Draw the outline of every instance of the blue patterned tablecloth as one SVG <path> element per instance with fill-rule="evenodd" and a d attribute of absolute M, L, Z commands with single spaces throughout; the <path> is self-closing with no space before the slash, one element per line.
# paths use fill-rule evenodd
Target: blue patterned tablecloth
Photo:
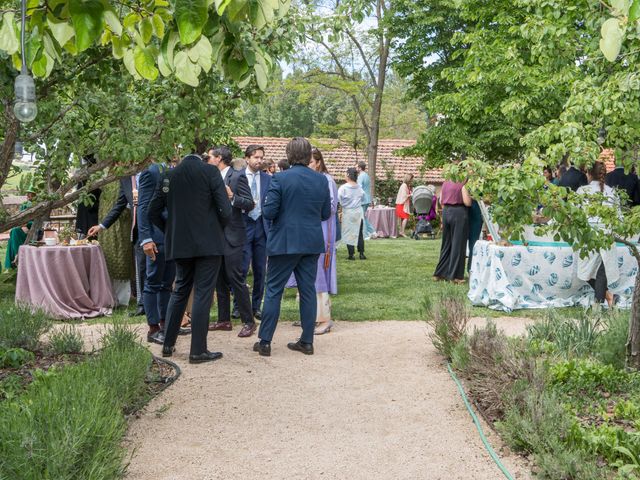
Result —
<path fill-rule="evenodd" d="M 577 278 L 577 260 L 580 256 L 565 244 L 542 246 L 499 246 L 487 241 L 478 241 L 474 248 L 470 277 L 468 297 L 474 305 L 483 305 L 496 310 L 511 311 L 516 309 L 562 307 L 578 305 L 589 306 L 593 300 L 593 290 L 587 283 Z M 609 285 L 609 290 L 620 296 L 618 306 L 622 308 L 630 308 L 635 279 L 638 269 L 637 263 L 626 246 L 617 246 L 620 280 Z"/>

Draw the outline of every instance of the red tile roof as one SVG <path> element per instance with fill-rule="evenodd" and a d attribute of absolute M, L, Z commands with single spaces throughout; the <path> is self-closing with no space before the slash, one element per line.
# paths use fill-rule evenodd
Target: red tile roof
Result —
<path fill-rule="evenodd" d="M 403 157 L 396 154 L 397 150 L 415 145 L 415 141 L 409 140 L 387 140 L 379 140 L 378 149 L 378 162 L 376 172 L 377 179 L 382 180 L 387 179 L 387 171 L 391 172 L 393 178 L 400 181 L 406 173 L 411 173 L 426 183 L 440 184 L 444 181 L 442 177 L 442 169 L 425 170 L 422 174 L 420 168 L 423 163 L 423 159 L 419 157 Z M 342 179 L 348 167 L 352 167 L 358 161 L 367 160 L 366 151 L 355 149 L 346 143 L 333 139 L 313 139 L 312 143 L 322 151 L 325 162 L 330 174 L 338 179 Z M 290 139 L 286 138 L 266 137 L 234 137 L 243 151 L 249 144 L 257 144 L 265 146 L 265 156 L 275 162 L 286 158 L 285 148 Z"/>

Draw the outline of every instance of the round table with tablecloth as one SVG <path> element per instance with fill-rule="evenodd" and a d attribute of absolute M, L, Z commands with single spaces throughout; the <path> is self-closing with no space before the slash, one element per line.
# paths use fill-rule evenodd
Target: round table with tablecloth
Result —
<path fill-rule="evenodd" d="M 377 237 L 384 238 L 388 237 L 393 238 L 397 238 L 397 225 L 395 212 L 395 208 L 380 206 L 369 208 L 366 213 L 366 217 L 373 227 L 376 233 Z"/>

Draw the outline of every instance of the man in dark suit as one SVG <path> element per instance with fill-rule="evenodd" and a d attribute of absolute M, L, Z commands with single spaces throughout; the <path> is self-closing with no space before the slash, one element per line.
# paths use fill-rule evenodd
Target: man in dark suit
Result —
<path fill-rule="evenodd" d="M 567 170 L 561 177 L 558 183 L 558 186 L 569 188 L 575 192 L 580 187 L 588 184 L 587 178 L 584 172 L 581 171 L 574 166 L 570 166 Z"/>
<path fill-rule="evenodd" d="M 620 163 L 618 161 L 615 169 L 607 174 L 605 178 L 605 184 L 613 188 L 616 188 L 625 191 L 628 197 L 627 203 L 631 208 L 640 204 L 640 187 L 638 184 L 638 177 L 634 172 L 625 173 L 624 166 Z"/>
<path fill-rule="evenodd" d="M 176 262 L 176 277 L 175 288 L 171 295 L 167 311 L 167 321 L 162 355 L 167 357 L 172 355 L 182 319 L 191 290 L 194 294 L 192 313 L 192 335 L 189 363 L 199 363 L 213 361 L 222 357 L 221 352 L 210 352 L 207 348 L 208 325 L 213 293 L 224 252 L 224 227 L 231 215 L 231 205 L 219 170 L 205 163 L 196 155 L 187 155 L 177 167 L 167 172 L 159 184 L 150 205 L 149 219 L 165 233 L 165 257 Z M 162 214 L 166 207 L 168 213 L 166 222 Z"/>
<path fill-rule="evenodd" d="M 267 239 L 270 223 L 261 213 L 265 202 L 266 194 L 269 188 L 272 177 L 262 171 L 262 167 L 264 156 L 264 147 L 259 145 L 249 145 L 245 151 L 245 158 L 247 165 L 245 173 L 255 205 L 254 209 L 244 213 L 247 239 L 244 247 L 243 272 L 243 279 L 245 283 L 250 264 L 251 264 L 253 276 L 252 303 L 252 309 L 254 317 L 260 319 L 261 315 L 260 308 L 264 292 L 264 284 L 266 269 L 266 249 Z"/>
<path fill-rule="evenodd" d="M 286 148 L 287 155 L 291 168 L 274 176 L 264 206 L 263 215 L 273 222 L 269 234 L 267 249 L 269 264 L 263 314 L 259 332 L 260 342 L 256 342 L 253 349 L 263 356 L 271 356 L 271 343 L 279 317 L 281 300 L 285 286 L 293 271 L 300 295 L 300 318 L 303 331 L 299 341 L 288 344 L 288 348 L 308 355 L 313 354 L 313 340 L 317 308 L 315 284 L 319 254 L 325 252 L 325 247 L 321 222 L 328 219 L 331 214 L 331 199 L 326 177 L 308 167 L 312 154 L 311 144 L 305 139 L 298 137 L 290 141 Z"/>
<path fill-rule="evenodd" d="M 230 150 L 226 145 L 208 150 L 208 162 L 219 169 L 226 187 L 227 193 L 232 205 L 232 215 L 224 230 L 225 241 L 223 262 L 216 286 L 218 305 L 218 321 L 209 327 L 210 330 L 219 330 L 228 331 L 232 330 L 230 306 L 230 290 L 233 290 L 239 314 L 244 325 L 238 336 L 243 337 L 250 337 L 256 331 L 256 324 L 252 312 L 250 295 L 243 276 L 243 251 L 246 240 L 246 228 L 242 213 L 251 211 L 254 207 L 252 195 L 244 172 L 234 170 L 231 166 L 233 158 Z"/>
<path fill-rule="evenodd" d="M 167 309 L 175 275 L 175 265 L 173 261 L 166 259 L 164 233 L 156 226 L 150 223 L 148 212 L 151 200 L 164 173 L 168 168 L 162 164 L 154 164 L 140 174 L 138 181 L 139 196 L 138 201 L 138 234 L 139 242 L 146 256 L 146 275 L 143 293 L 143 302 L 149 328 L 146 341 L 160 344 L 164 344 L 164 327 Z M 161 213 L 166 220 L 167 214 L 166 210 Z"/>
<path fill-rule="evenodd" d="M 134 255 L 136 270 L 136 283 L 137 309 L 130 316 L 137 316 L 145 314 L 143 302 L 143 298 L 144 280 L 146 276 L 146 258 L 142 249 L 138 241 L 137 214 L 138 206 L 137 175 L 120 178 L 120 185 L 119 194 L 115 204 L 100 224 L 92 226 L 88 231 L 87 235 L 90 237 L 96 237 L 101 230 L 105 230 L 115 223 L 126 207 L 132 211 L 132 226 L 130 238 L 134 248 Z"/>

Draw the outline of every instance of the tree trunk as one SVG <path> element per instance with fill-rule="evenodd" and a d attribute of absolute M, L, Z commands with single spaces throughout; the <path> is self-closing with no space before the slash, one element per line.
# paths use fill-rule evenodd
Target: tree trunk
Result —
<path fill-rule="evenodd" d="M 0 189 L 6 181 L 10 171 L 15 154 L 15 145 L 19 128 L 19 123 L 12 111 L 13 104 L 7 98 L 4 103 L 4 119 L 6 123 L 4 134 L 4 140 L 0 148 Z M 0 207 L 2 207 L 2 201 L 0 197 Z"/>
<path fill-rule="evenodd" d="M 629 324 L 629 330 L 626 348 L 626 360 L 627 368 L 636 370 L 640 370 L 640 272 L 638 272 L 635 281 L 631 311 L 631 316 Z M 640 270 L 640 253 L 635 245 L 631 244 L 626 244 L 637 261 Z"/>

